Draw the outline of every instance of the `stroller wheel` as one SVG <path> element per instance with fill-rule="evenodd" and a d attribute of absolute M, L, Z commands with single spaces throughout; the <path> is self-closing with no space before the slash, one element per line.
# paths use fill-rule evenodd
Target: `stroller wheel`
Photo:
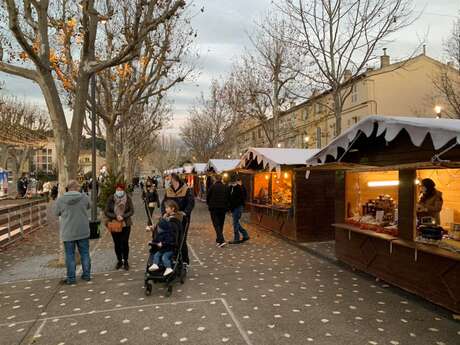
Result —
<path fill-rule="evenodd" d="M 150 282 L 146 282 L 145 285 L 145 294 L 146 296 L 150 296 L 152 292 L 152 284 Z"/>
<path fill-rule="evenodd" d="M 166 297 L 170 297 L 172 294 L 173 287 L 171 285 L 167 287 L 166 296 Z"/>

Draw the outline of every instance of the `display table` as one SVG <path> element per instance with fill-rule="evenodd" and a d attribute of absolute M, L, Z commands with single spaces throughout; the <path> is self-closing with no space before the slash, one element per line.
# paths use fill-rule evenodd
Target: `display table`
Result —
<path fill-rule="evenodd" d="M 336 231 L 336 254 L 337 258 L 353 267 L 366 272 L 403 289 L 421 296 L 431 301 L 455 312 L 460 314 L 460 254 L 449 251 L 432 245 L 422 244 L 375 232 L 363 230 L 348 224 L 334 224 Z"/>

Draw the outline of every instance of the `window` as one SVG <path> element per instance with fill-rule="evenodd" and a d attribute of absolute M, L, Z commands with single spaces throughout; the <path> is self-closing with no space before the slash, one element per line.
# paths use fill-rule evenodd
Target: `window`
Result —
<path fill-rule="evenodd" d="M 351 92 L 351 101 L 352 103 L 356 103 L 358 100 L 358 91 L 357 84 L 353 84 Z"/>

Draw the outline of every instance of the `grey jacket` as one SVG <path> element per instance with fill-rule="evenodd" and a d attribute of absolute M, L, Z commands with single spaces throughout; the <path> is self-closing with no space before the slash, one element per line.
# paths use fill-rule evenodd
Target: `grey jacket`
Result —
<path fill-rule="evenodd" d="M 88 238 L 90 234 L 88 213 L 87 211 L 91 206 L 89 199 L 86 195 L 78 192 L 66 192 L 65 194 L 57 199 L 54 212 L 56 216 L 60 217 L 60 236 L 62 241 L 73 241 Z"/>

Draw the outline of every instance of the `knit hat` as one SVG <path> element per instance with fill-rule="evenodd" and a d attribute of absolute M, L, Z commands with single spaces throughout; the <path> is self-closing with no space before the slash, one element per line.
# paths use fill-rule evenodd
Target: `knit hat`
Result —
<path fill-rule="evenodd" d="M 116 189 L 121 189 L 125 190 L 126 188 L 125 184 L 121 183 L 117 183 L 116 185 Z"/>

